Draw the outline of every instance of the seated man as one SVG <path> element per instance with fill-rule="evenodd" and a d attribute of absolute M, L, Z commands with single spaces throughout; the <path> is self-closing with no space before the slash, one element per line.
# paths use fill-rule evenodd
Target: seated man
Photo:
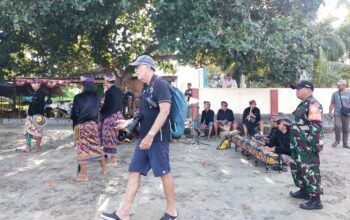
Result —
<path fill-rule="evenodd" d="M 195 128 L 197 130 L 205 132 L 206 129 L 208 129 L 208 139 L 209 141 L 212 132 L 213 126 L 214 115 L 214 111 L 210 109 L 210 102 L 208 101 L 204 101 L 204 109 L 202 112 L 201 119 L 199 127 Z"/>
<path fill-rule="evenodd" d="M 260 131 L 260 135 L 263 135 L 263 130 L 264 126 L 263 121 L 261 121 L 260 111 L 259 108 L 256 107 L 256 102 L 255 100 L 251 100 L 250 102 L 249 100 L 249 107 L 246 108 L 243 113 L 243 123 L 244 135 L 247 136 L 254 136 L 255 133 L 254 130 L 257 127 L 259 127 Z"/>
<path fill-rule="evenodd" d="M 265 145 L 271 147 L 276 146 L 277 142 L 278 144 L 279 133 L 277 121 L 278 121 L 278 116 L 276 115 L 271 115 L 269 119 L 271 128 L 271 130 L 268 136 L 264 138 Z"/>
<path fill-rule="evenodd" d="M 226 101 L 222 101 L 221 104 L 221 109 L 218 110 L 217 116 L 217 120 L 215 120 L 214 125 L 215 133 L 218 138 L 220 138 L 220 128 L 227 127 L 225 128 L 229 128 L 225 130 L 232 130 L 234 127 L 234 115 L 232 110 L 230 109 L 228 109 L 228 104 Z"/>
<path fill-rule="evenodd" d="M 292 125 L 292 122 L 288 119 L 280 119 L 277 121 L 278 125 L 278 129 L 280 133 L 279 137 L 278 138 L 278 143 L 274 146 L 271 147 L 267 146 L 263 147 L 263 151 L 272 152 L 279 154 L 281 159 L 284 164 L 289 165 L 291 159 L 290 157 L 291 153 L 290 146 L 290 129 Z"/>
<path fill-rule="evenodd" d="M 231 73 L 227 73 L 227 78 L 228 79 L 224 80 L 223 84 L 223 88 L 238 88 L 236 80 L 233 79 L 233 74 Z"/>

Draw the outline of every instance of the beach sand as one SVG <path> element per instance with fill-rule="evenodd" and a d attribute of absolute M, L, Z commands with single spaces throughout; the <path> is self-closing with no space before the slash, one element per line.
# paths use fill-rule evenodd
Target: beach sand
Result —
<path fill-rule="evenodd" d="M 180 220 L 271 219 L 294 219 L 298 220 L 311 219 L 316 220 L 350 219 L 350 150 L 341 147 L 331 148 L 333 134 L 327 134 L 325 140 L 325 147 L 321 154 L 321 170 L 324 192 L 322 199 L 324 210 L 308 211 L 299 208 L 299 203 L 306 201 L 291 198 L 288 193 L 295 189 L 290 172 L 281 173 L 272 170 L 266 174 L 263 163 L 255 167 L 253 158 L 249 160 L 233 148 L 221 151 L 215 150 L 219 140 L 204 141 L 209 145 L 192 146 L 190 139 L 184 138 L 171 144 L 171 164 L 175 182 L 176 202 Z M 103 211 L 111 212 L 118 207 L 124 193 L 126 186 L 128 174 L 127 170 L 136 142 L 120 145 L 118 151 L 119 162 L 116 167 L 108 166 L 109 174 L 103 177 L 98 163 L 88 165 L 89 183 L 79 183 L 75 182 L 77 166 L 72 138 L 72 131 L 70 127 L 48 128 L 45 133 L 42 145 L 42 151 L 38 153 L 26 153 L 14 150 L 22 147 L 24 143 L 23 128 L 19 126 L 0 126 L 0 219 L 23 220 L 45 220 L 49 219 L 70 220 L 90 220 L 99 219 L 98 215 Z M 131 220 L 153 220 L 158 219 L 162 216 L 165 209 L 165 199 L 160 178 L 155 178 L 151 171 L 147 177 L 142 178 L 141 185 L 133 206 Z"/>

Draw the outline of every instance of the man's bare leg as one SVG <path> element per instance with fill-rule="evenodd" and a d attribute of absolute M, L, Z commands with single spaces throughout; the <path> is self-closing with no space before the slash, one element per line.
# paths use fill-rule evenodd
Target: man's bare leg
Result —
<path fill-rule="evenodd" d="M 76 178 L 76 181 L 79 182 L 84 182 L 88 181 L 87 166 L 86 164 L 80 164 L 80 174 L 79 172 Z"/>
<path fill-rule="evenodd" d="M 127 186 L 125 196 L 124 194 L 123 200 L 117 212 L 118 217 L 124 220 L 128 220 L 133 202 L 140 185 L 141 175 L 140 173 L 136 172 L 130 172 L 129 174 Z"/>
<path fill-rule="evenodd" d="M 102 173 L 103 175 L 107 175 L 106 161 L 103 159 L 100 161 L 100 164 L 102 169 Z"/>
<path fill-rule="evenodd" d="M 41 139 L 36 139 L 35 152 L 39 152 L 40 150 Z"/>
<path fill-rule="evenodd" d="M 208 134 L 208 140 L 210 140 L 213 128 L 213 127 L 212 125 L 209 129 Z"/>
<path fill-rule="evenodd" d="M 167 213 L 172 216 L 177 216 L 177 212 L 175 208 L 175 196 L 174 183 L 173 178 L 171 173 L 167 173 L 161 177 L 163 183 L 163 187 L 167 202 L 166 213 Z"/>
<path fill-rule="evenodd" d="M 219 128 L 218 123 L 214 123 L 214 131 L 216 136 L 218 137 L 219 135 L 218 134 L 218 130 Z"/>
<path fill-rule="evenodd" d="M 244 136 L 247 137 L 248 131 L 248 130 L 246 126 L 246 125 L 243 124 Z"/>
<path fill-rule="evenodd" d="M 117 165 L 118 161 L 117 163 L 117 157 L 113 155 L 114 156 L 111 156 L 110 164 L 111 163 L 113 165 Z"/>
<path fill-rule="evenodd" d="M 265 122 L 261 121 L 259 123 L 260 134 L 263 135 L 264 131 L 264 123 Z"/>

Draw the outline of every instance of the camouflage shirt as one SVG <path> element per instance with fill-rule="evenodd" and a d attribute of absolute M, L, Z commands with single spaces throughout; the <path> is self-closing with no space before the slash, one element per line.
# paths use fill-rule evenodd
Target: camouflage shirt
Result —
<path fill-rule="evenodd" d="M 292 154 L 304 154 L 316 153 L 320 152 L 323 148 L 323 133 L 322 120 L 321 115 L 323 110 L 321 104 L 312 96 L 311 96 L 300 103 L 292 115 L 292 122 L 293 124 L 291 130 L 291 146 Z M 298 158 L 310 162 L 319 163 L 319 161 L 309 161 L 313 158 Z"/>

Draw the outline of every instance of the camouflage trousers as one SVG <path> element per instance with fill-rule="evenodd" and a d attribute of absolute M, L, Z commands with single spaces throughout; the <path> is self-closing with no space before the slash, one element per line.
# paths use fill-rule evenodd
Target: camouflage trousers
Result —
<path fill-rule="evenodd" d="M 299 156 L 294 153 L 292 153 L 292 159 L 290 163 L 290 165 L 292 176 L 293 179 L 295 184 L 298 188 L 307 190 L 311 195 L 319 195 L 323 194 L 323 190 L 321 184 L 321 176 L 320 172 L 319 163 L 313 163 L 303 162 L 300 160 L 300 156 Z M 318 157 L 318 153 L 310 153 L 312 154 L 316 154 L 311 156 L 312 157 Z"/>

